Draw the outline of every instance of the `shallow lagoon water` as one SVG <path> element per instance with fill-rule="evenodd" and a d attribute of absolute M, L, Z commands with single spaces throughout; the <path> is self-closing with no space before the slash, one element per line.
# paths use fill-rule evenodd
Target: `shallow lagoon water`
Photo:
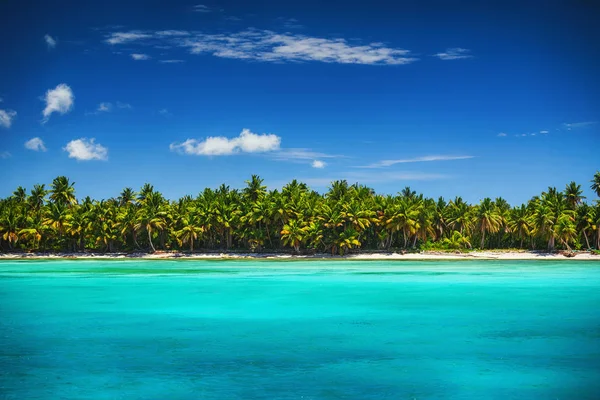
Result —
<path fill-rule="evenodd" d="M 93 260 L 0 260 L 0 398 L 13 399 L 497 399 L 600 399 L 600 263 L 590 261 L 303 261 Z"/>

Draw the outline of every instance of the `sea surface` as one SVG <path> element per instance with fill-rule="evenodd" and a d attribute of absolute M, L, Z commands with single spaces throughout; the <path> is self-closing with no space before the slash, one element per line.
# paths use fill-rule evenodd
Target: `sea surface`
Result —
<path fill-rule="evenodd" d="M 600 262 L 589 261 L 298 261 L 95 260 L 1 260 L 0 265 L 0 399 L 504 399 L 600 399 Z"/>

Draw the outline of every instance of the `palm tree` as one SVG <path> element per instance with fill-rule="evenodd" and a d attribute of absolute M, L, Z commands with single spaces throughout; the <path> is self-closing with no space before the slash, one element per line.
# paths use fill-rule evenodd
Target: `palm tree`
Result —
<path fill-rule="evenodd" d="M 442 242 L 447 248 L 456 250 L 466 248 L 472 248 L 470 241 L 468 237 L 464 236 L 458 231 L 453 231 L 451 236 L 449 238 L 445 238 Z"/>
<path fill-rule="evenodd" d="M 522 205 L 512 209 L 509 215 L 507 223 L 509 231 L 515 233 L 520 241 L 519 247 L 522 248 L 523 246 L 523 240 L 530 236 L 532 231 L 531 222 L 531 218 L 527 209 L 526 205 Z"/>
<path fill-rule="evenodd" d="M 35 184 L 33 189 L 31 190 L 31 194 L 29 198 L 29 203 L 33 209 L 38 210 L 44 205 L 45 197 L 48 192 L 45 188 L 45 184 L 39 185 L 40 184 Z"/>
<path fill-rule="evenodd" d="M 497 233 L 502 223 L 502 218 L 495 205 L 490 198 L 484 198 L 476 210 L 476 216 L 481 236 L 480 248 L 483 249 L 484 247 L 486 233 Z"/>
<path fill-rule="evenodd" d="M 339 248 L 339 252 L 340 256 L 344 255 L 345 251 L 351 249 L 355 247 L 360 247 L 361 243 L 358 239 L 358 232 L 352 228 L 348 228 L 342 232 L 336 242 L 336 246 Z"/>
<path fill-rule="evenodd" d="M 148 241 L 152 252 L 155 252 L 156 250 L 152 241 L 152 235 L 154 231 L 160 231 L 166 228 L 165 215 L 162 207 L 164 200 L 161 194 L 157 192 L 149 192 L 144 198 L 142 205 L 138 212 L 135 228 L 137 231 L 144 230 L 147 234 Z"/>
<path fill-rule="evenodd" d="M 301 222 L 296 220 L 290 220 L 283 228 L 281 232 L 281 239 L 284 245 L 293 247 L 294 251 L 298 254 L 300 247 L 300 245 L 304 240 L 306 236 L 306 231 Z"/>
<path fill-rule="evenodd" d="M 592 184 L 590 187 L 593 191 L 594 190 L 598 197 L 599 196 L 600 198 L 600 171 L 599 171 L 595 173 L 592 182 L 591 180 Z"/>
<path fill-rule="evenodd" d="M 580 185 L 576 184 L 573 180 L 566 187 L 564 193 L 566 200 L 568 204 L 571 209 L 575 209 L 577 205 L 581 203 L 582 199 L 585 199 L 585 196 L 582 195 L 583 192 Z"/>
<path fill-rule="evenodd" d="M 77 202 L 75 195 L 74 182 L 70 183 L 68 178 L 64 176 L 59 176 L 53 180 L 51 186 L 50 195 L 50 199 L 55 203 L 66 206 L 71 206 Z"/>
<path fill-rule="evenodd" d="M 205 228 L 202 227 L 195 209 L 188 209 L 189 214 L 181 218 L 181 229 L 175 233 L 182 244 L 189 243 L 190 248 L 190 252 L 193 253 L 194 249 L 194 241 L 198 239 L 199 235 L 201 235 Z"/>

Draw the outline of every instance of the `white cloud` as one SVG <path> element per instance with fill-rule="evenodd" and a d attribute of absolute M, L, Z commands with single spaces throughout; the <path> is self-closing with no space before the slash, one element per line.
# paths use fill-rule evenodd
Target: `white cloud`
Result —
<path fill-rule="evenodd" d="M 97 109 L 97 112 L 108 112 L 112 111 L 113 106 L 112 105 L 110 102 L 103 102 L 101 103 L 100 103 Z"/>
<path fill-rule="evenodd" d="M 314 160 L 311 165 L 313 168 L 322 169 L 327 165 L 326 163 L 320 160 Z"/>
<path fill-rule="evenodd" d="M 47 151 L 47 149 L 42 139 L 38 137 L 35 137 L 31 139 L 27 141 L 26 141 L 24 145 L 26 149 L 34 151 L 43 151 L 43 152 Z"/>
<path fill-rule="evenodd" d="M 64 83 L 57 85 L 56 89 L 51 89 L 46 92 L 45 98 L 46 106 L 43 112 L 44 119 L 43 122 L 47 122 L 52 113 L 57 112 L 60 114 L 64 114 L 68 112 L 72 109 L 74 102 L 74 96 L 70 87 Z"/>
<path fill-rule="evenodd" d="M 502 132 L 497 135 L 499 137 L 506 137 L 507 135 L 508 134 Z"/>
<path fill-rule="evenodd" d="M 441 52 L 434 55 L 442 60 L 447 60 L 464 59 L 474 57 L 470 54 L 470 50 L 462 48 L 448 48 L 445 52 Z"/>
<path fill-rule="evenodd" d="M 203 13 L 209 13 L 213 10 L 212 9 L 205 5 L 199 4 L 194 6 L 193 7 L 193 11 Z"/>
<path fill-rule="evenodd" d="M 273 134 L 256 134 L 247 129 L 243 129 L 239 136 L 231 139 L 224 137 L 207 137 L 203 142 L 195 139 L 188 139 L 181 143 L 172 143 L 169 150 L 191 155 L 203 155 L 207 156 L 226 155 L 230 155 L 238 153 L 261 153 L 279 150 L 281 138 Z"/>
<path fill-rule="evenodd" d="M 45 41 L 48 47 L 48 49 L 52 49 L 56 47 L 57 43 L 56 39 L 47 34 L 44 37 L 44 41 Z"/>
<path fill-rule="evenodd" d="M 584 128 L 588 127 L 597 123 L 597 121 L 586 121 L 588 122 L 568 123 L 564 123 L 563 126 L 564 127 L 568 130 L 580 128 Z"/>
<path fill-rule="evenodd" d="M 0 153 L 0 158 L 3 159 L 7 159 L 11 157 L 12 157 L 11 153 L 7 151 L 3 151 L 1 152 Z"/>
<path fill-rule="evenodd" d="M 149 58 L 151 57 L 146 54 L 136 53 L 134 53 L 130 55 L 132 59 L 137 60 L 146 60 L 151 59 Z"/>
<path fill-rule="evenodd" d="M 163 116 L 168 117 L 172 116 L 172 112 L 171 114 L 165 107 L 164 109 L 160 109 L 158 112 L 159 114 Z"/>
<path fill-rule="evenodd" d="M 547 130 L 542 130 L 538 133 L 544 134 L 548 134 L 550 132 Z"/>
<path fill-rule="evenodd" d="M 159 63 L 167 64 L 171 64 L 182 63 L 186 61 L 179 59 L 168 59 L 166 60 L 159 60 Z"/>
<path fill-rule="evenodd" d="M 91 160 L 108 160 L 108 149 L 100 144 L 95 143 L 95 139 L 80 138 L 69 142 L 64 149 L 69 153 L 69 158 L 73 158 L 84 161 Z"/>
<path fill-rule="evenodd" d="M 364 166 L 360 166 L 357 168 L 379 168 L 388 167 L 396 164 L 405 163 L 429 162 L 440 161 L 447 161 L 456 160 L 471 159 L 475 156 L 451 156 L 435 155 L 433 156 L 428 156 L 418 157 L 410 159 L 386 160 L 381 161 L 376 163 Z"/>
<path fill-rule="evenodd" d="M 193 54 L 208 54 L 216 57 L 240 59 L 279 63 L 288 62 L 316 61 L 330 63 L 378 65 L 398 65 L 411 63 L 418 60 L 410 55 L 410 51 L 403 49 L 389 47 L 381 43 L 358 44 L 339 38 L 321 38 L 289 33 L 280 34 L 267 30 L 248 29 L 237 33 L 211 34 L 206 34 L 199 32 L 178 31 L 180 35 L 165 35 L 158 32 L 147 31 L 115 32 L 108 35 L 106 41 L 111 44 L 127 43 L 132 44 L 158 46 L 171 46 L 186 49 Z"/>
<path fill-rule="evenodd" d="M 16 117 L 17 113 L 16 111 L 8 109 L 4 110 L 5 109 L 0 109 L 0 127 L 9 128 L 11 127 L 14 118 Z"/>
<path fill-rule="evenodd" d="M 128 32 L 115 32 L 110 34 L 106 40 L 106 42 L 112 45 L 120 44 L 147 39 L 151 38 L 153 36 L 148 34 L 137 31 L 132 31 Z"/>

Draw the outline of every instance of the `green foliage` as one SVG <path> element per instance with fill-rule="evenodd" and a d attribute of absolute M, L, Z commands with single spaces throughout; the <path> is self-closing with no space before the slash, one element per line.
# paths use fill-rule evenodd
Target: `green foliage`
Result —
<path fill-rule="evenodd" d="M 47 190 L 45 185 L 35 185 L 28 195 L 26 188 L 18 187 L 9 198 L 0 199 L 0 251 L 149 251 L 164 250 L 207 251 L 214 250 L 324 252 L 339 254 L 362 250 L 415 250 L 467 251 L 473 247 L 501 249 L 600 249 L 600 202 L 586 203 L 579 185 L 571 181 L 563 191 L 551 188 L 522 205 L 512 207 L 502 198 L 486 198 L 476 205 L 467 204 L 460 196 L 450 200 L 427 198 L 406 186 L 396 196 L 376 194 L 371 188 L 357 184 L 351 185 L 346 181 L 334 181 L 327 193 L 321 194 L 311 190 L 306 184 L 294 180 L 279 190 L 268 191 L 260 177 L 253 175 L 241 191 L 224 185 L 216 189 L 207 188 L 195 197 L 185 196 L 175 201 L 169 201 L 148 182 L 138 192 L 126 187 L 117 197 L 105 200 L 77 199 L 74 184 L 65 177 L 56 177 Z M 596 173 L 591 186 L 595 191 L 600 183 L 600 173 Z"/>

